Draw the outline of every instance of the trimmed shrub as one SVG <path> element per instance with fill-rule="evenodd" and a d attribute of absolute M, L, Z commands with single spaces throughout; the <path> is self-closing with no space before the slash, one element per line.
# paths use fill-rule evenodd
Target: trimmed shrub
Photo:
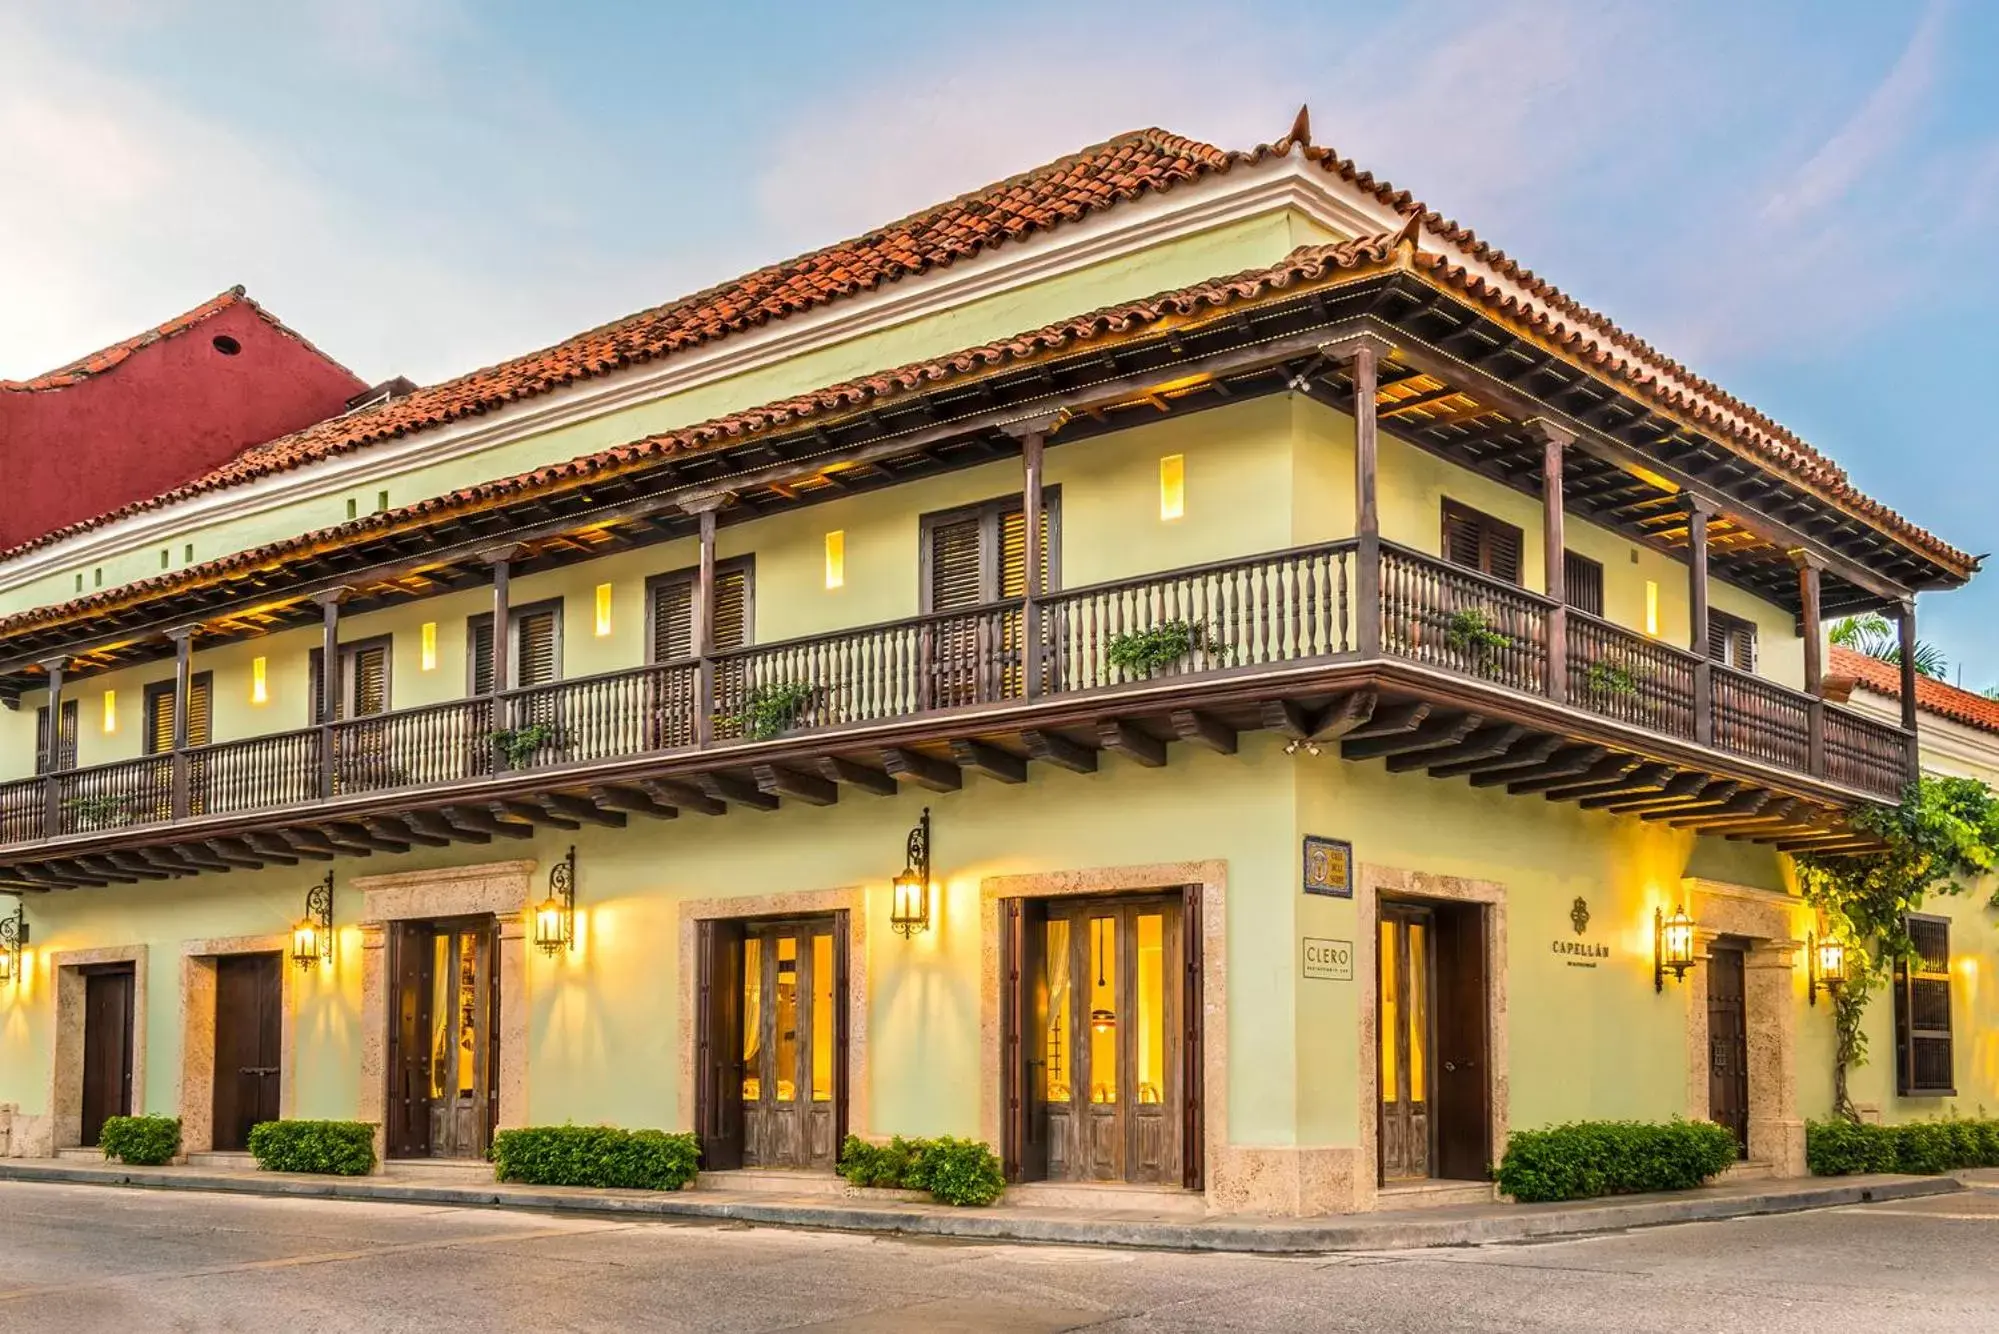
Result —
<path fill-rule="evenodd" d="M 638 1190 L 680 1190 L 696 1178 L 699 1153 L 698 1139 L 691 1133 L 670 1133 L 654 1129 L 626 1130 L 612 1127 L 564 1126 L 502 1130 L 494 1138 L 493 1154 L 499 1180 L 526 1184 Z"/>
<path fill-rule="evenodd" d="M 959 1206 L 986 1206 L 997 1201 L 1005 1188 L 1002 1166 L 990 1147 L 982 1142 L 946 1136 L 934 1139 L 909 1139 L 898 1135 L 884 1144 L 872 1144 L 850 1134 L 842 1145 L 838 1167 L 840 1174 L 857 1186 L 928 1191 L 939 1202 Z"/>
<path fill-rule="evenodd" d="M 116 1116 L 105 1119 L 99 1143 L 106 1160 L 116 1159 L 133 1166 L 156 1166 L 170 1163 L 180 1149 L 182 1126 L 180 1118 L 164 1116 Z"/>
<path fill-rule="evenodd" d="M 1897 1125 L 1855 1124 L 1840 1117 L 1807 1123 L 1807 1168 L 1815 1175 L 1882 1173 L 1934 1175 L 1967 1168 L 1999 1166 L 1999 1120 L 1960 1118 L 1905 1123 Z"/>
<path fill-rule="evenodd" d="M 254 1125 L 249 1136 L 249 1149 L 263 1171 L 325 1174 L 357 1176 L 369 1174 L 375 1166 L 374 1125 L 351 1121 L 304 1120 L 282 1120 Z"/>
<path fill-rule="evenodd" d="M 1711 1122 L 1675 1119 L 1664 1123 L 1625 1121 L 1576 1122 L 1547 1129 L 1513 1132 L 1496 1175 L 1500 1190 L 1522 1203 L 1581 1199 L 1607 1195 L 1692 1189 L 1725 1170 L 1738 1159 L 1737 1143 L 1728 1130 Z"/>

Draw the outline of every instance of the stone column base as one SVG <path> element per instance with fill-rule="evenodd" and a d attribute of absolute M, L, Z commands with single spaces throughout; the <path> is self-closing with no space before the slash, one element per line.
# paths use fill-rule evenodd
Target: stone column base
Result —
<path fill-rule="evenodd" d="M 1363 1149 L 1355 1146 L 1253 1146 L 1227 1145 L 1211 1152 L 1207 1166 L 1207 1194 L 1210 1213 L 1300 1217 L 1361 1212 L 1374 1208 L 1375 1184 L 1371 1160 L 1362 1172 Z"/>
<path fill-rule="evenodd" d="M 1807 1175 L 1805 1122 L 1801 1119 L 1757 1118 L 1749 1119 L 1748 1132 L 1752 1159 L 1770 1163 L 1774 1177 L 1795 1178 Z"/>

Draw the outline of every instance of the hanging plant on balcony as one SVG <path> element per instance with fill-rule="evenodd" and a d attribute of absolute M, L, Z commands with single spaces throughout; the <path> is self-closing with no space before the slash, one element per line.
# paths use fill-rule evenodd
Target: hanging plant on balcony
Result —
<path fill-rule="evenodd" d="M 1177 619 L 1162 622 L 1147 629 L 1122 633 L 1111 637 L 1106 648 L 1109 664 L 1132 676 L 1151 676 L 1186 659 L 1196 651 L 1207 649 L 1206 626 Z"/>
<path fill-rule="evenodd" d="M 779 682 L 756 686 L 750 690 L 737 716 L 743 736 L 747 739 L 759 741 L 774 739 L 798 724 L 814 695 L 813 687 L 801 682 Z"/>
<path fill-rule="evenodd" d="M 516 728 L 497 730 L 489 735 L 490 742 L 505 760 L 509 768 L 518 770 L 526 767 L 540 750 L 557 742 L 560 737 L 559 729 L 552 724 L 543 722 L 524 725 Z"/>
<path fill-rule="evenodd" d="M 1466 608 L 1452 613 L 1446 625 L 1446 642 L 1449 648 L 1472 658 L 1482 667 L 1491 665 L 1493 654 L 1512 647 L 1514 640 L 1495 626 L 1484 608 Z"/>
<path fill-rule="evenodd" d="M 65 800 L 61 808 L 73 815 L 76 827 L 81 830 L 100 829 L 116 823 L 128 810 L 131 798 L 112 794 L 98 794 Z"/>
<path fill-rule="evenodd" d="M 1605 702 L 1618 698 L 1634 698 L 1640 693 L 1636 673 L 1628 662 L 1605 658 L 1591 661 L 1585 675 L 1586 689 L 1592 698 Z"/>

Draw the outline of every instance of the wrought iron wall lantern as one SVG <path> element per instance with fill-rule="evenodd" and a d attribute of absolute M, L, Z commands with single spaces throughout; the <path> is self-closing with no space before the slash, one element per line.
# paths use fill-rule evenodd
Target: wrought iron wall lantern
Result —
<path fill-rule="evenodd" d="M 575 947 L 575 888 L 576 850 L 572 845 L 564 859 L 551 867 L 549 877 L 549 894 L 538 907 L 535 914 L 535 942 L 544 953 L 552 957 L 566 948 L 573 951 Z"/>
<path fill-rule="evenodd" d="M 1688 915 L 1683 907 L 1678 907 L 1670 918 L 1665 917 L 1662 910 L 1655 908 L 1655 991 L 1662 992 L 1664 975 L 1669 969 L 1677 980 L 1683 980 L 1687 970 L 1694 966 L 1696 923 Z"/>
<path fill-rule="evenodd" d="M 1829 995 L 1836 995 L 1847 979 L 1847 959 L 1845 942 L 1834 936 L 1808 933 L 1808 1003 L 1815 1005 L 1817 993 L 1823 988 Z"/>
<path fill-rule="evenodd" d="M 13 912 L 8 916 L 0 918 L 0 984 L 17 982 L 24 974 L 23 952 L 30 940 L 30 929 L 25 920 L 23 902 L 17 897 Z"/>
<path fill-rule="evenodd" d="M 917 824 L 907 837 L 905 869 L 894 878 L 891 927 L 906 939 L 930 927 L 931 841 L 931 820 L 929 808 L 925 807 Z"/>
<path fill-rule="evenodd" d="M 293 929 L 292 960 L 302 970 L 308 970 L 316 964 L 332 961 L 334 934 L 332 928 L 334 873 L 329 869 L 323 881 L 312 886 L 307 892 L 304 915 Z"/>

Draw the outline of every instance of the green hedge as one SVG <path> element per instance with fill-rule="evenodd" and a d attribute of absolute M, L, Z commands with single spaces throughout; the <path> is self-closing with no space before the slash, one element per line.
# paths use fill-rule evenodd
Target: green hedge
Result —
<path fill-rule="evenodd" d="M 98 1144 L 107 1160 L 116 1159 L 133 1166 L 156 1166 L 170 1163 L 180 1149 L 182 1126 L 180 1118 L 164 1116 L 113 1116 L 104 1121 Z"/>
<path fill-rule="evenodd" d="M 1808 1169 L 1815 1175 L 1886 1173 L 1933 1175 L 1966 1168 L 1999 1166 L 1999 1120 L 1958 1118 L 1891 1125 L 1855 1124 L 1842 1118 L 1808 1122 L 1806 1153 Z"/>
<path fill-rule="evenodd" d="M 500 1180 L 529 1184 L 641 1190 L 678 1190 L 695 1180 L 699 1155 L 698 1139 L 691 1133 L 672 1133 L 651 1129 L 632 1130 L 567 1125 L 503 1130 L 495 1136 L 493 1155 Z"/>
<path fill-rule="evenodd" d="M 1514 1132 L 1496 1175 L 1500 1189 L 1521 1203 L 1581 1199 L 1606 1195 L 1694 1189 L 1738 1160 L 1737 1142 L 1727 1129 L 1706 1121 L 1675 1120 L 1664 1123 L 1602 1121 L 1573 1123 L 1542 1130 Z"/>
<path fill-rule="evenodd" d="M 962 1206 L 992 1205 L 1005 1189 L 1002 1165 L 987 1144 L 953 1137 L 908 1139 L 898 1135 L 885 1144 L 872 1144 L 850 1134 L 842 1146 L 838 1170 L 849 1182 L 860 1186 L 925 1190 L 940 1202 Z"/>
<path fill-rule="evenodd" d="M 265 1171 L 359 1176 L 369 1174 L 375 1166 L 374 1125 L 350 1121 L 286 1120 L 260 1123 L 251 1129 L 248 1147 L 260 1166 Z"/>

